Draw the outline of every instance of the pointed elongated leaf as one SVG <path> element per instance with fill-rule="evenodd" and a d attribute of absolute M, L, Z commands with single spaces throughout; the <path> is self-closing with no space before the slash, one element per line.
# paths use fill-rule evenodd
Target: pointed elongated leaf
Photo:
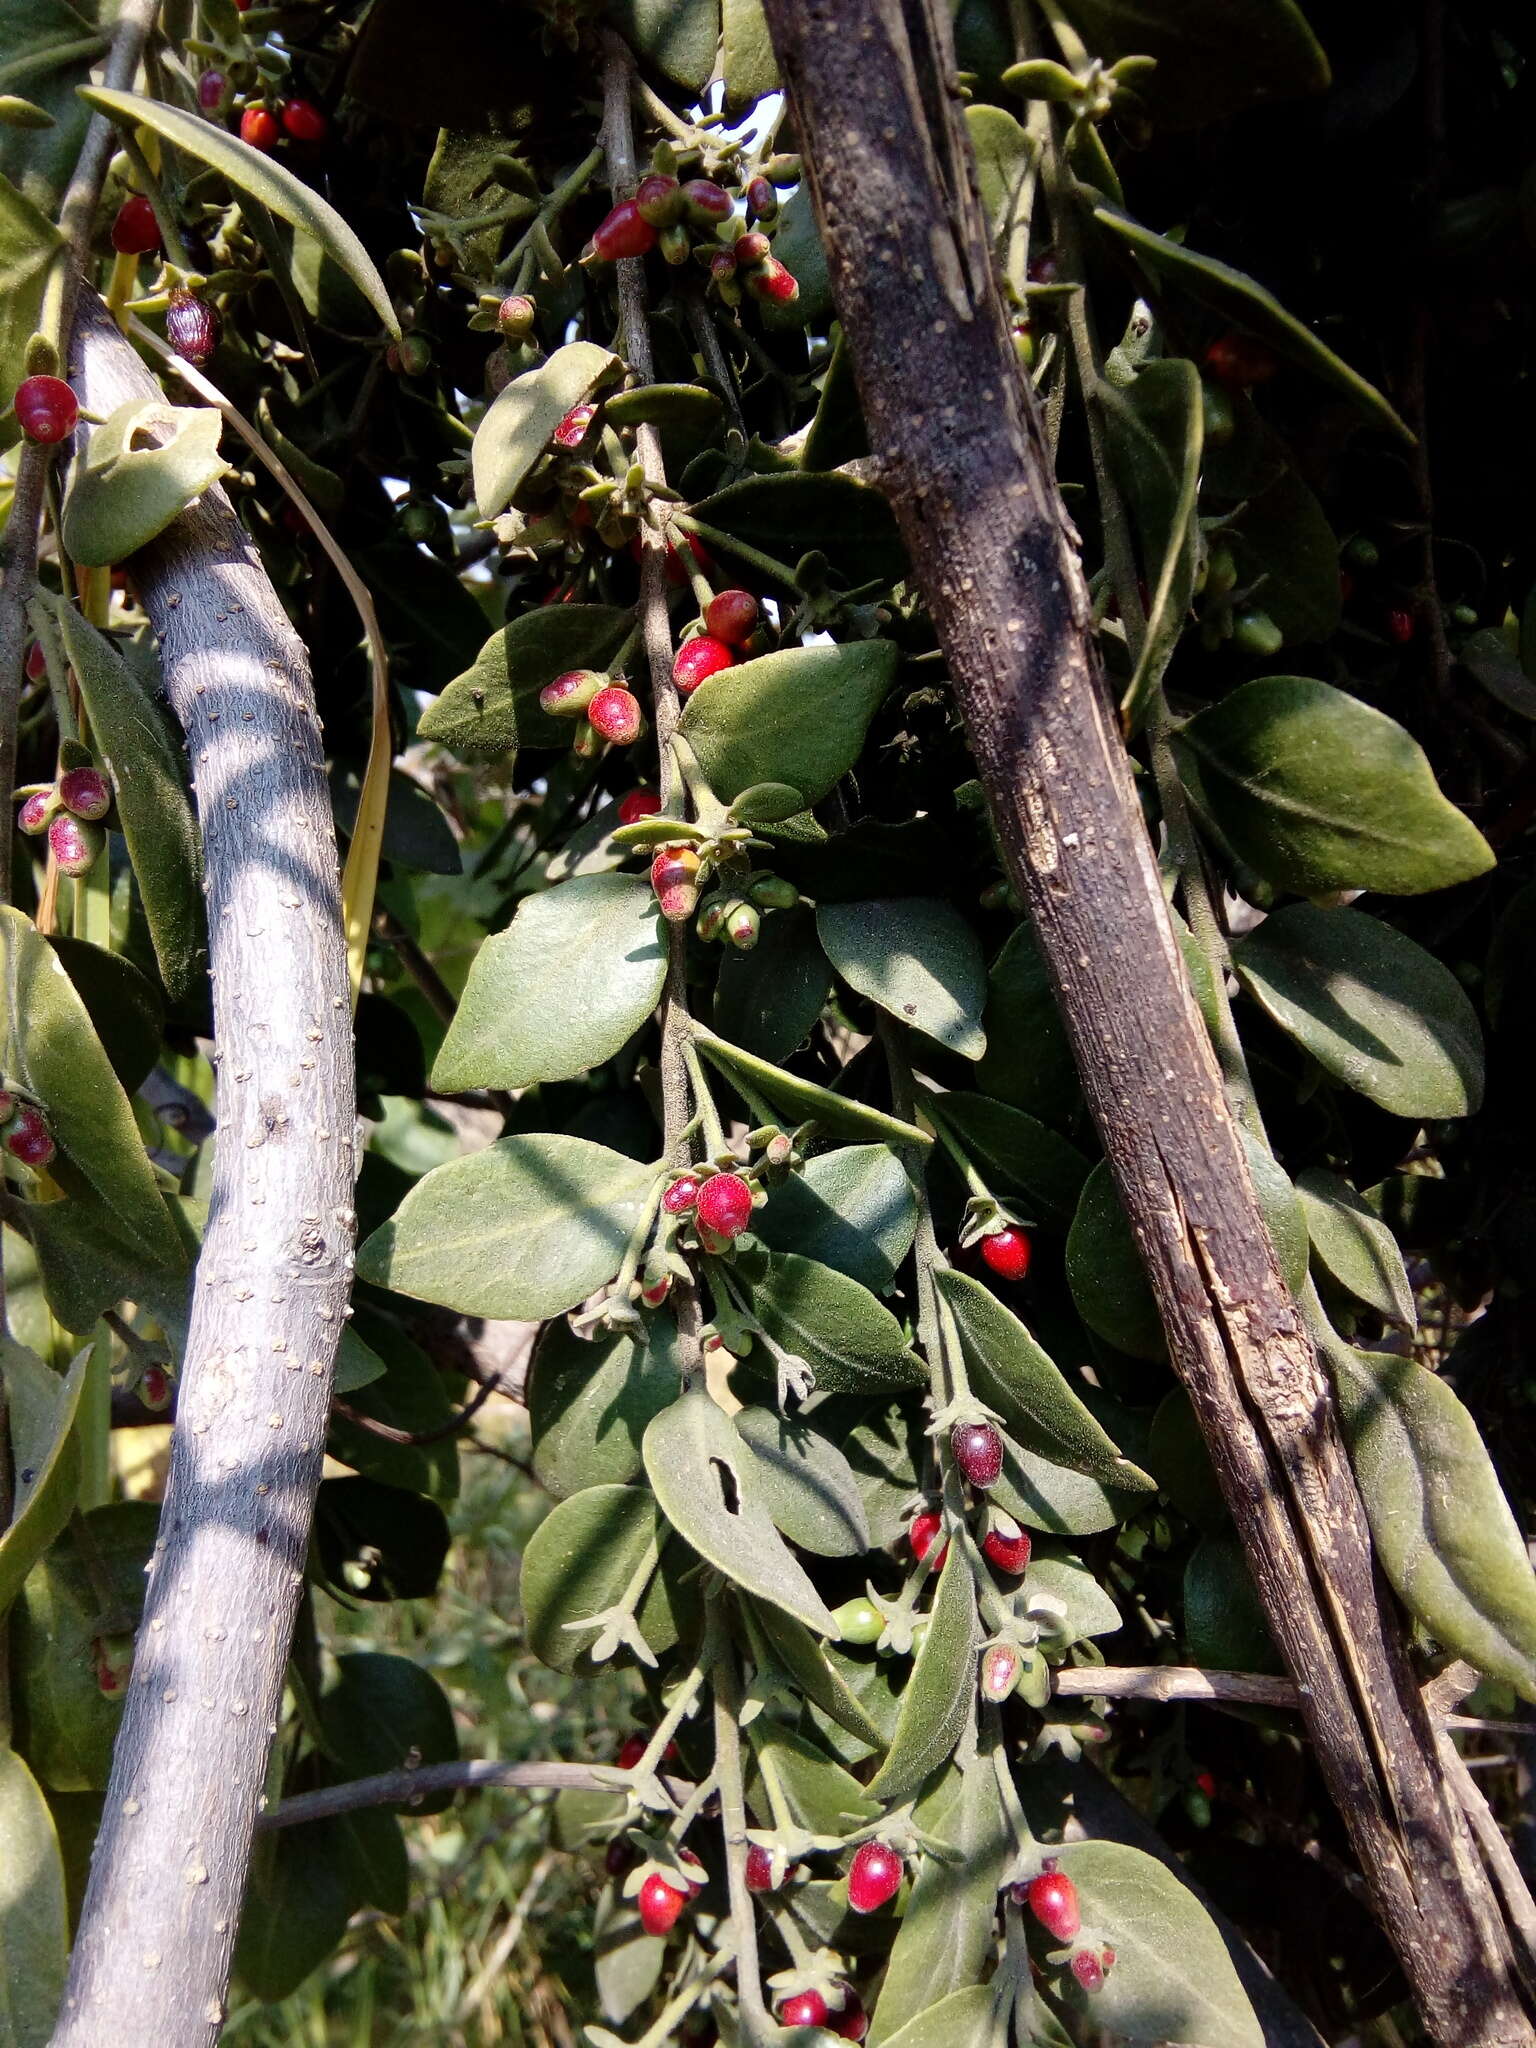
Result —
<path fill-rule="evenodd" d="M 890 1751 L 869 1788 L 876 1797 L 890 1802 L 910 1799 L 951 1753 L 973 1709 L 975 1698 L 975 1661 L 982 1640 L 974 1587 L 964 1556 L 952 1543 L 938 1583 L 929 1624 L 907 1682 Z"/>
<path fill-rule="evenodd" d="M 839 1628 L 807 1575 L 781 1538 L 770 1515 L 767 1491 L 754 1453 L 707 1393 L 695 1390 L 655 1417 L 647 1428 L 643 1445 L 646 1470 L 656 1499 L 670 1524 L 699 1555 L 743 1589 L 781 1608 L 821 1634 L 836 1640 Z"/>
<path fill-rule="evenodd" d="M 751 1602 L 753 1616 L 771 1650 L 795 1685 L 841 1727 L 873 1751 L 885 1748 L 881 1728 L 871 1717 L 828 1654 L 819 1638 L 788 1614 L 767 1602 Z"/>
<path fill-rule="evenodd" d="M 951 1993 L 920 2011 L 894 2033 L 870 2037 L 874 2048 L 955 2048 L 959 2041 L 985 2043 L 987 2022 L 993 2008 L 994 1994 L 989 1985 L 972 1984 Z"/>
<path fill-rule="evenodd" d="M 1234 966 L 1245 991 L 1332 1076 L 1397 1116 L 1450 1119 L 1473 1113 L 1481 1103 L 1484 1055 L 1476 1013 L 1459 982 L 1439 960 L 1395 928 L 1360 911 L 1293 904 L 1273 914 L 1234 948 Z"/>
<path fill-rule="evenodd" d="M 8 1453 L 14 1473 L 15 1501 L 11 1523 L 0 1535 L 0 1622 L 5 1616 L 31 1568 L 64 1527 L 74 1509 L 79 1473 L 78 1447 L 72 1434 L 89 1356 L 88 1350 L 77 1355 L 67 1376 L 57 1375 L 29 1350 L 7 1338 L 0 1338 L 0 1377 L 5 1389 L 10 1435 Z"/>
<path fill-rule="evenodd" d="M 1100 1990 L 1088 1995 L 1073 1985 L 1068 1994 L 1073 2007 L 1119 2038 L 1142 2043 L 1177 2042 L 1190 2048 L 1264 2048 L 1265 2031 L 1253 2011 L 1220 1934 L 1197 1899 L 1165 1864 L 1137 1849 L 1106 1841 L 1066 1843 L 1051 1851 L 1077 1890 L 1084 1925 L 1105 1929 L 1117 1957 Z"/>
<path fill-rule="evenodd" d="M 1416 1320 L 1414 1297 L 1398 1243 L 1390 1228 L 1345 1179 L 1322 1168 L 1309 1168 L 1298 1176 L 1296 1186 L 1306 1219 L 1313 1259 L 1339 1286 L 1389 1319 L 1411 1328 Z"/>
<path fill-rule="evenodd" d="M 1335 1345 L 1327 1353 L 1376 1550 L 1388 1578 L 1407 1607 L 1444 1646 L 1485 1672 L 1514 1686 L 1526 1699 L 1536 1699 L 1536 1582 L 1526 1548 L 1472 1417 L 1443 1379 L 1409 1359 Z"/>
<path fill-rule="evenodd" d="M 49 1170 L 69 1195 L 96 1200 L 110 1212 L 115 1230 L 156 1267 L 178 1269 L 186 1263 L 124 1092 L 89 1021 L 88 1013 L 56 952 L 22 913 L 7 906 L 0 907 L 0 1063 L 5 1073 L 39 1100 L 58 1149 Z"/>
<path fill-rule="evenodd" d="M 754 1217 L 754 1231 L 772 1250 L 797 1251 L 848 1276 L 877 1294 L 889 1289 L 914 1240 L 917 1208 L 916 1197 L 903 1163 L 888 1145 L 847 1146 L 811 1157 L 803 1171 L 775 1190 L 771 1202 Z"/>
<path fill-rule="evenodd" d="M 879 640 L 782 649 L 709 677 L 687 700 L 679 730 L 694 750 L 715 793 L 728 802 L 748 787 L 772 780 L 798 789 L 807 805 L 818 802 L 853 765 L 861 752 L 869 724 L 894 679 L 898 653 L 892 642 Z"/>
<path fill-rule="evenodd" d="M 653 1013 L 667 970 L 655 896 L 646 877 L 600 874 L 579 878 L 525 899 L 508 930 L 489 937 L 476 956 L 458 1008 L 433 1068 L 433 1086 L 449 1093 L 475 1088 L 520 1089 L 537 1083 L 567 1079 L 613 1056 Z"/>
<path fill-rule="evenodd" d="M 930 1135 L 882 1111 L 791 1074 L 745 1048 L 725 1040 L 695 1024 L 694 1037 L 702 1054 L 742 1089 L 748 1100 L 759 1099 L 791 1125 L 814 1119 L 828 1134 L 926 1147 L 932 1144 Z"/>
<path fill-rule="evenodd" d="M 839 1272 L 794 1252 L 771 1254 L 766 1273 L 753 1289 L 754 1312 L 778 1344 L 810 1365 L 822 1392 L 880 1392 L 888 1389 L 928 1384 L 927 1368 L 910 1348 L 895 1317 L 869 1291 Z"/>
<path fill-rule="evenodd" d="M 20 291 L 47 264 L 64 239 L 52 221 L 4 175 L 0 173 L 0 292 L 8 297 Z"/>
<path fill-rule="evenodd" d="M 817 932 L 829 961 L 846 982 L 900 1021 L 971 1059 L 979 1058 L 987 1046 L 981 1020 L 986 998 L 986 971 L 980 943 L 971 925 L 946 903 L 937 899 L 917 897 L 821 905 L 817 913 Z"/>
<path fill-rule="evenodd" d="M 567 1626 L 620 1605 L 648 1556 L 658 1556 L 667 1531 L 656 1502 L 646 1489 L 601 1484 L 576 1493 L 549 1512 L 529 1540 L 521 1560 L 520 1595 L 529 1646 L 544 1663 L 559 1671 L 592 1668 L 585 1654 L 597 1640 L 599 1630 Z"/>
<path fill-rule="evenodd" d="M 1004 1468 L 989 1497 L 1027 1527 L 1059 1535 L 1079 1536 L 1103 1531 L 1129 1518 L 1137 1506 L 1136 1493 L 1108 1491 L 1099 1481 L 1028 1448 L 1005 1440 Z"/>
<path fill-rule="evenodd" d="M 1067 1641 L 1086 1640 L 1098 1635 L 1114 1633 L 1121 1625 L 1120 1613 L 1097 1579 L 1075 1558 L 1058 1545 L 1039 1545 L 1026 1575 L 1024 1592 L 1029 1600 L 1042 1595 L 1058 1603 L 1064 1612 L 1062 1627 Z"/>
<path fill-rule="evenodd" d="M 991 965 L 984 1023 L 990 1048 L 976 1068 L 975 1083 L 982 1098 L 1011 1106 L 1058 1127 L 1074 1112 L 1080 1093 L 1075 1065 L 1047 972 L 1031 927 L 1021 922 Z"/>
<path fill-rule="evenodd" d="M 104 1049 L 125 1092 L 136 1093 L 158 1060 L 165 1019 L 165 1004 L 153 981 L 121 954 L 106 951 L 105 947 L 55 933 L 48 936 L 86 1007 Z"/>
<path fill-rule="evenodd" d="M 144 126 L 221 173 L 237 191 L 249 194 L 302 233 L 313 238 L 328 257 L 342 269 L 376 311 L 386 331 L 398 340 L 401 329 L 386 285 L 358 237 L 346 220 L 311 188 L 274 159 L 212 122 L 138 94 L 83 86 L 81 96 L 125 126 Z"/>
<path fill-rule="evenodd" d="M 1400 725 L 1347 693 L 1309 677 L 1265 676 L 1245 684 L 1183 725 L 1176 744 L 1196 764 L 1196 798 L 1240 857 L 1275 885 L 1308 895 L 1353 888 L 1413 895 L 1459 883 L 1487 871 L 1495 857 L 1480 833 L 1440 792 L 1424 752 Z"/>
<path fill-rule="evenodd" d="M 531 1365 L 527 1393 L 535 1474 L 555 1499 L 565 1498 L 590 1485 L 628 1482 L 642 1470 L 642 1438 L 650 1419 L 676 1398 L 680 1384 L 674 1323 L 665 1316 L 652 1318 L 644 1345 L 621 1335 L 590 1341 L 574 1334 L 564 1319 L 550 1321 L 542 1334 Z"/>
<path fill-rule="evenodd" d="M 488 520 L 504 510 L 541 454 L 565 415 L 619 368 L 618 357 L 592 341 L 576 341 L 561 347 L 535 368 L 524 372 L 503 389 L 476 428 L 471 460 L 475 496 L 481 517 Z"/>
<path fill-rule="evenodd" d="M 206 970 L 206 942 L 201 885 L 201 843 L 192 808 L 183 752 L 131 664 L 73 608 L 47 597 L 89 716 L 92 733 L 113 783 L 117 812 L 128 847 L 162 979 L 174 1003 L 188 998 Z"/>
<path fill-rule="evenodd" d="M 437 1167 L 414 1186 L 395 1215 L 361 1246 L 356 1267 L 360 1278 L 470 1314 L 535 1321 L 570 1309 L 614 1276 L 658 1170 L 585 1140 L 556 1133 L 504 1138 L 485 1150 Z"/>
<path fill-rule="evenodd" d="M 63 1864 L 55 1827 L 46 1802 L 26 1764 L 8 1748 L 0 1747 L 0 1987 L 0 2048 L 44 2048 L 52 2033 L 63 1994 L 69 1943 Z"/>
<path fill-rule="evenodd" d="M 749 1737 L 755 1769 L 748 1782 L 748 1799 L 761 1825 L 772 1825 L 773 1808 L 763 1783 L 764 1774 L 769 1772 L 794 1824 L 818 1834 L 845 1834 L 876 1817 L 880 1808 L 857 1781 L 817 1743 L 769 1716 L 761 1716 L 750 1724 Z"/>
<path fill-rule="evenodd" d="M 750 1406 L 734 1417 L 737 1432 L 756 1454 L 762 1497 L 776 1526 L 798 1548 L 825 1557 L 857 1557 L 871 1548 L 860 1492 L 853 1473 L 841 1451 L 807 1423 L 763 1407 Z"/>
<path fill-rule="evenodd" d="M 1159 235 L 1109 204 L 1094 207 L 1094 218 L 1105 231 L 1133 249 L 1154 280 L 1167 283 L 1264 339 L 1275 351 L 1335 388 L 1370 419 L 1410 440 L 1409 429 L 1378 391 L 1283 307 L 1261 284 L 1241 271 Z"/>
<path fill-rule="evenodd" d="M 635 622 L 633 610 L 603 605 L 570 605 L 527 610 L 486 642 L 470 669 L 454 678 L 420 717 L 417 736 L 440 743 L 465 760 L 501 755 L 520 746 L 557 747 L 570 744 L 570 721 L 554 719 L 538 706 L 538 692 L 558 674 L 570 669 L 591 668 L 605 671 Z"/>
<path fill-rule="evenodd" d="M 1011 1433 L 1031 1448 L 1098 1479 L 1134 1491 L 1153 1490 L 1156 1482 L 1125 1458 L 1055 1364 L 1016 1316 L 981 1282 L 954 1269 L 944 1269 L 935 1275 L 939 1289 L 954 1315 L 974 1390 L 982 1400 L 999 1409 Z"/>

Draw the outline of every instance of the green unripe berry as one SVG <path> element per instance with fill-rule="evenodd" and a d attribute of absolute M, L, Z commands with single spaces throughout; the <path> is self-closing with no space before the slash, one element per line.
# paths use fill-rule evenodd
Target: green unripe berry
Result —
<path fill-rule="evenodd" d="M 1280 628 L 1267 612 L 1256 608 L 1247 608 L 1236 615 L 1233 621 L 1233 637 L 1235 644 L 1248 654 L 1264 657 L 1272 656 L 1282 647 L 1284 637 Z"/>
<path fill-rule="evenodd" d="M 837 1624 L 841 1640 L 850 1644 L 867 1645 L 875 1643 L 886 1628 L 884 1617 L 867 1597 L 855 1597 L 834 1611 L 833 1618 Z"/>

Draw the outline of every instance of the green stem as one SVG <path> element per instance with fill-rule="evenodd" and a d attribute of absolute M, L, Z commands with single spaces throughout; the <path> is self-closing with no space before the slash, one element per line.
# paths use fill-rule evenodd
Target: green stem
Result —
<path fill-rule="evenodd" d="M 729 1152 L 724 1130 L 696 1047 L 691 1036 L 684 1041 L 683 1054 L 697 1112 L 701 1120 L 707 1155 L 714 1160 Z"/>
<path fill-rule="evenodd" d="M 547 243 L 549 226 L 572 200 L 584 191 L 604 162 L 604 150 L 596 146 L 550 195 L 528 228 L 496 267 L 495 275 L 498 280 L 504 280 L 520 265 L 524 256 L 536 254 L 537 236 L 541 233 Z"/>
<path fill-rule="evenodd" d="M 737 1680 L 732 1651 L 717 1614 L 711 1630 L 716 1644 L 713 1681 L 716 1773 L 719 1783 L 733 1941 L 736 1950 L 738 2004 L 749 2048 L 762 2048 L 771 2037 L 759 1971 L 757 1928 L 753 1900 L 746 1883 L 747 1837 L 738 1712 Z"/>
<path fill-rule="evenodd" d="M 949 1128 L 938 1106 L 938 1099 L 931 1090 L 923 1089 L 918 1092 L 916 1112 L 921 1127 L 931 1131 L 954 1164 L 972 1195 L 987 1200 L 995 1199 L 973 1164 Z"/>
<path fill-rule="evenodd" d="M 692 534 L 707 545 L 731 553 L 766 576 L 797 592 L 799 588 L 795 575 L 783 562 L 688 513 L 674 512 L 672 522 L 686 533 Z"/>

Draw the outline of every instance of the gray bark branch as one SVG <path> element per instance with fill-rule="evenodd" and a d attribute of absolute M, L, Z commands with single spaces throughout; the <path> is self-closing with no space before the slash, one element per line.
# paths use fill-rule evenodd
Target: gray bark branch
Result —
<path fill-rule="evenodd" d="M 1045 451 L 1031 386 L 1018 375 L 995 285 L 942 0 L 868 0 L 856 23 L 832 0 L 767 0 L 766 10 L 810 173 L 834 288 L 882 475 L 941 640 L 1014 883 L 1025 896 L 1073 1045 L 1083 1085 L 1157 1298 L 1174 1363 L 1189 1391 L 1273 1632 L 1296 1679 L 1314 1748 L 1428 2030 L 1446 2048 L 1532 2043 L 1502 1916 L 1477 1859 L 1408 1665 L 1396 1616 L 1379 1596 L 1364 1516 L 1324 1378 L 1269 1241 L 1212 1050 L 1189 990 L 1097 656 L 1084 577 Z"/>
<path fill-rule="evenodd" d="M 213 488 L 128 566 L 161 644 L 166 693 L 188 739 L 203 838 L 218 1067 L 216 1168 L 208 1224 L 196 1275 L 167 1492 L 129 1690 L 54 2048 L 94 2048 L 112 2039 L 164 2048 L 212 2048 L 222 2029 L 230 1962 L 303 1572 L 353 1260 L 354 1107 L 351 1018 L 333 823 L 307 657 L 223 491 Z M 159 389 L 95 299 L 78 322 L 70 372 L 83 403 L 101 415 Z"/>

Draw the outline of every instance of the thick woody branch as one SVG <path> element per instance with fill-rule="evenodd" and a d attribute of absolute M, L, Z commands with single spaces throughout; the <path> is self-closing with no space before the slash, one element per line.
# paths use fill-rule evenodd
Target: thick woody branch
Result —
<path fill-rule="evenodd" d="M 828 0 L 766 0 L 766 10 L 809 169 L 836 297 L 882 474 L 939 635 L 1014 882 L 1026 898 L 1100 1134 L 1156 1295 L 1173 1360 L 1190 1394 L 1270 1624 L 1297 1684 L 1314 1748 L 1430 2034 L 1447 2048 L 1536 2041 L 1520 1999 L 1504 1924 L 1443 1771 L 1394 1616 L 1380 1601 L 1363 1513 L 1319 1363 L 1276 1263 L 1209 1041 L 1190 993 L 1097 656 L 1084 577 L 1045 451 L 1032 391 L 1013 361 L 974 181 L 943 0 L 868 0 L 851 34 L 847 10 Z"/>
<path fill-rule="evenodd" d="M 188 740 L 203 839 L 218 1068 L 218 1153 L 209 1219 L 196 1276 L 165 1504 L 100 1833 L 54 2048 L 96 2048 L 104 2039 L 211 2048 L 221 2033 L 231 1956 L 302 1577 L 353 1261 L 354 1106 L 350 1007 L 333 824 L 307 658 L 223 491 L 212 489 L 128 566 L 161 645 L 166 693 Z M 70 372 L 85 404 L 100 415 L 158 388 L 96 300 L 79 319 Z"/>

